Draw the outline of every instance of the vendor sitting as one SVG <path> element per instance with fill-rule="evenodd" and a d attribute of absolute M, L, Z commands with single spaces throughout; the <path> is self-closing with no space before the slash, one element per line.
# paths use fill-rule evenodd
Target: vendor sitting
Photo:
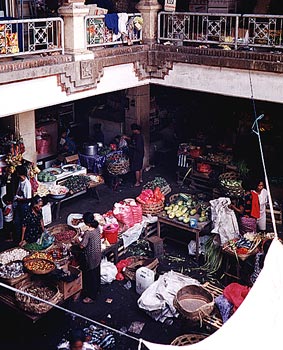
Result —
<path fill-rule="evenodd" d="M 58 149 L 59 153 L 65 153 L 68 155 L 72 155 L 76 153 L 77 152 L 77 148 L 69 129 L 64 129 L 61 134 L 61 137 L 59 142 Z"/>
<path fill-rule="evenodd" d="M 20 246 L 24 246 L 27 243 L 33 243 L 37 241 L 41 236 L 44 230 L 44 226 L 42 212 L 43 201 L 38 195 L 32 198 L 31 206 L 27 210 L 24 217 L 22 225 L 22 235 L 21 239 Z"/>
<path fill-rule="evenodd" d="M 76 329 L 78 330 L 73 330 L 69 337 L 69 340 L 62 343 L 56 348 L 59 350 L 91 350 L 100 349 L 97 345 L 93 345 L 87 342 L 86 341 L 86 337 L 83 331 L 84 330 Z"/>

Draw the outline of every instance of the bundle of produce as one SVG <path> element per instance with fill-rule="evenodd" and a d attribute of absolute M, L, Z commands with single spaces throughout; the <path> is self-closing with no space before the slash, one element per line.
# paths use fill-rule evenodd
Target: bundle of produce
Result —
<path fill-rule="evenodd" d="M 153 190 L 157 187 L 159 187 L 162 193 L 165 195 L 171 192 L 171 189 L 169 185 L 165 179 L 161 177 L 155 177 L 154 180 L 147 182 L 143 187 L 143 189 L 149 189 Z"/>
<path fill-rule="evenodd" d="M 65 186 L 69 189 L 70 194 L 73 194 L 81 191 L 85 191 L 89 186 L 89 184 L 91 180 L 88 176 L 82 175 L 77 175 L 69 177 L 66 181 L 60 183 Z"/>
<path fill-rule="evenodd" d="M 0 253 L 0 264 L 2 264 L 4 265 L 14 261 L 20 261 L 30 253 L 26 250 L 21 248 L 13 248 Z"/>
<path fill-rule="evenodd" d="M 4 265 L 0 265 L 0 277 L 4 279 L 14 279 L 24 275 L 23 267 L 23 263 L 20 261 L 14 261 Z"/>
<path fill-rule="evenodd" d="M 141 203 L 143 214 L 149 214 L 154 215 L 162 211 L 163 210 L 165 197 L 163 193 L 161 191 L 159 187 L 156 187 L 153 192 L 151 189 L 142 190 L 141 194 L 135 199 L 140 203 Z"/>
<path fill-rule="evenodd" d="M 48 312 L 52 307 L 51 305 L 35 299 L 32 296 L 33 296 L 40 298 L 53 304 L 57 304 L 62 298 L 62 294 L 59 292 L 58 288 L 52 285 L 46 284 L 43 282 L 38 281 L 36 282 L 26 281 L 17 286 L 19 290 L 23 291 L 31 296 L 28 295 L 21 294 L 20 292 L 16 292 L 15 295 L 16 300 L 20 308 L 27 312 L 38 314 L 42 314 Z"/>
<path fill-rule="evenodd" d="M 246 233 L 244 236 L 238 239 L 230 240 L 223 246 L 223 250 L 227 252 L 228 254 L 233 255 L 238 259 L 238 258 L 242 260 L 246 260 L 248 257 L 257 253 L 258 249 L 257 249 L 261 241 L 261 237 L 259 235 L 252 233 Z"/>

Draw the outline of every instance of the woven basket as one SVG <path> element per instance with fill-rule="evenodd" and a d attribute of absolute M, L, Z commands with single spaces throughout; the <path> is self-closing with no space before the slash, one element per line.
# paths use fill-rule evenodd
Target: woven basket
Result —
<path fill-rule="evenodd" d="M 230 197 L 239 197 L 243 195 L 244 194 L 244 190 L 241 185 L 239 186 L 235 186 L 223 185 L 221 182 L 221 181 L 226 180 L 237 180 L 239 179 L 239 175 L 235 172 L 228 172 L 221 174 L 219 177 L 219 181 L 220 187 L 224 193 L 226 195 Z"/>
<path fill-rule="evenodd" d="M 42 314 L 47 312 L 53 307 L 43 302 L 39 302 L 31 297 L 22 294 L 16 291 L 15 296 L 16 300 L 20 308 L 26 312 L 28 312 L 34 314 Z M 53 285 L 49 285 L 45 284 L 41 281 L 34 282 L 28 281 L 24 281 L 17 286 L 17 288 L 23 291 L 25 291 L 30 287 L 43 286 L 47 286 L 53 290 L 54 290 L 54 294 L 48 301 L 54 304 L 56 304 L 60 301 L 61 301 L 63 296 L 62 295 L 57 287 Z"/>
<path fill-rule="evenodd" d="M 66 224 L 57 224 L 59 225 L 55 225 L 49 228 L 48 227 L 48 231 L 51 235 L 55 235 L 62 232 L 69 231 L 69 230 L 74 231 L 74 236 L 71 238 L 74 239 L 78 236 L 79 230 L 73 227 Z M 57 244 L 66 243 L 70 243 L 70 240 L 61 241 L 57 242 L 55 239 L 55 243 Z M 49 247 L 47 251 L 52 249 L 51 248 L 51 247 Z"/>
<path fill-rule="evenodd" d="M 134 257 L 129 257 L 129 259 L 132 259 L 132 263 L 127 267 L 126 266 L 125 271 L 123 271 L 124 276 L 129 279 L 131 280 L 135 280 L 136 274 L 137 269 L 141 267 L 145 267 L 151 270 L 155 271 L 156 268 L 159 262 L 157 258 L 151 259 L 143 257 L 137 256 L 132 256 Z"/>
<path fill-rule="evenodd" d="M 46 259 L 35 258 L 33 259 L 28 259 L 24 262 L 24 266 L 27 271 L 34 274 L 39 275 L 44 275 L 49 273 L 53 271 L 56 267 L 54 262 L 50 260 Z M 37 263 L 38 261 L 38 263 L 43 262 L 50 265 L 50 268 L 45 270 L 36 270 L 30 269 L 29 264 L 36 263 Z"/>
<path fill-rule="evenodd" d="M 160 201 L 162 202 L 153 203 L 149 203 L 141 204 L 142 208 L 142 211 L 144 215 L 150 214 L 151 215 L 155 215 L 163 211 L 164 205 L 164 201 Z"/>
<path fill-rule="evenodd" d="M 203 317 L 210 315 L 213 310 L 214 306 L 214 299 L 211 293 L 210 293 L 200 286 L 190 285 L 182 288 L 178 291 L 174 299 L 174 305 L 175 307 L 183 317 L 192 321 L 201 321 Z"/>
<path fill-rule="evenodd" d="M 130 169 L 130 164 L 129 160 L 124 158 L 120 158 L 114 162 L 110 162 L 107 167 L 108 172 L 113 175 L 122 175 L 128 173 Z"/>
<path fill-rule="evenodd" d="M 206 338 L 209 335 L 201 334 L 185 334 L 183 335 L 178 337 L 172 341 L 170 345 L 181 346 L 189 345 L 197 343 L 202 340 Z"/>

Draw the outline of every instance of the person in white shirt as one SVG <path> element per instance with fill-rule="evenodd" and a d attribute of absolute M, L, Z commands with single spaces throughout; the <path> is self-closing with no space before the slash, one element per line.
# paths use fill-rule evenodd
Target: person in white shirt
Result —
<path fill-rule="evenodd" d="M 29 207 L 30 202 L 32 197 L 32 189 L 31 184 L 27 176 L 27 170 L 25 166 L 22 165 L 17 167 L 16 171 L 19 179 L 19 182 L 15 197 L 14 198 L 15 215 L 14 220 L 16 231 L 15 239 L 16 243 L 19 243 L 21 239 L 22 228 L 22 224 L 24 217 L 25 213 Z"/>
<path fill-rule="evenodd" d="M 260 216 L 257 220 L 257 225 L 259 230 L 262 231 L 266 231 L 266 206 L 268 202 L 268 193 L 266 189 L 264 187 L 265 185 L 263 181 L 259 181 L 257 184 L 256 190 L 255 190 L 258 195 L 260 208 Z"/>
<path fill-rule="evenodd" d="M 2 199 L 3 203 L 5 204 L 3 209 L 4 225 L 4 230 L 6 238 L 9 241 L 13 240 L 12 239 L 14 228 L 13 221 L 14 217 L 13 206 L 13 201 L 12 197 L 7 194 L 5 194 Z"/>

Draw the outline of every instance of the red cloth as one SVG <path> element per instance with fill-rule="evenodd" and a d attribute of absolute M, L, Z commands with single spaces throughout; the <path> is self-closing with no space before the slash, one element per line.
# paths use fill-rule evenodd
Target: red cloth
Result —
<path fill-rule="evenodd" d="M 251 191 L 252 199 L 252 203 L 251 216 L 257 219 L 260 218 L 260 207 L 258 195 L 255 191 Z"/>
<path fill-rule="evenodd" d="M 250 288 L 246 286 L 241 285 L 237 283 L 231 283 L 226 287 L 224 288 L 223 293 L 224 297 L 231 303 L 234 305 L 233 311 L 235 312 L 237 309 L 241 304 L 249 292 L 250 290 Z"/>

